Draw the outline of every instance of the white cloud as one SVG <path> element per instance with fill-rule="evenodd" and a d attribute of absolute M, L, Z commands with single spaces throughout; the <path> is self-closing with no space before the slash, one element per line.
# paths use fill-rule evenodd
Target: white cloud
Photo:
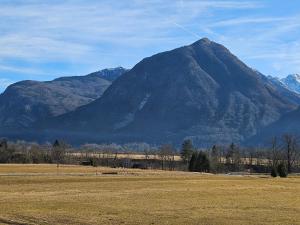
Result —
<path fill-rule="evenodd" d="M 0 70 L 20 72 L 24 69 L 24 73 L 41 74 L 46 74 L 50 72 L 23 67 L 14 67 L 11 63 L 7 66 L 3 62 L 11 60 L 20 60 L 35 64 L 53 62 L 63 62 L 73 64 L 82 64 L 94 69 L 100 65 L 113 66 L 107 62 L 117 65 L 128 66 L 124 62 L 128 59 L 130 66 L 142 58 L 156 52 L 165 50 L 192 42 L 203 36 L 207 36 L 225 45 L 244 60 L 274 60 L 276 64 L 280 63 L 289 65 L 292 70 L 300 67 L 297 59 L 300 48 L 295 44 L 282 40 L 282 35 L 290 35 L 300 28 L 300 20 L 299 16 L 286 15 L 280 16 L 269 14 L 251 14 L 251 10 L 266 7 L 261 1 L 245 1 L 231 0 L 225 1 L 167 0 L 163 1 L 159 0 L 145 1 L 137 0 L 129 1 L 87 0 L 46 1 L 38 0 L 16 1 L 12 0 L 0 5 L 0 24 L 0 60 L 2 59 Z M 281 73 L 285 70 L 287 66 L 282 66 Z M 234 12 L 227 14 L 223 12 Z M 237 11 L 242 13 L 233 13 Z"/>
<path fill-rule="evenodd" d="M 245 18 L 241 17 L 243 18 L 238 18 L 226 20 L 219 21 L 215 23 L 213 23 L 208 27 L 217 27 L 234 26 L 247 24 L 264 23 L 272 23 L 276 22 L 285 21 L 288 19 L 284 17 L 270 17 L 252 18 Z"/>
<path fill-rule="evenodd" d="M 11 80 L 6 78 L 0 78 L 0 93 L 4 90 L 6 90 L 4 89 L 13 83 L 15 82 Z"/>
<path fill-rule="evenodd" d="M 6 71 L 16 73 L 28 74 L 33 75 L 39 75 L 43 74 L 43 71 L 41 71 L 37 69 L 28 68 L 24 67 L 13 66 L 1 65 L 0 63 L 0 71 Z"/>
<path fill-rule="evenodd" d="M 192 32 L 185 28 L 184 24 L 197 16 L 208 13 L 210 9 L 218 8 L 231 9 L 241 9 L 259 7 L 258 3 L 250 1 L 246 2 L 232 1 L 142 1 L 122 1 L 113 3 L 110 1 L 89 1 L 75 0 L 73 1 L 22 1 L 17 4 L 5 4 L 0 7 L 0 20 L 6 22 L 0 24 L 0 28 L 2 35 L 0 36 L 1 58 L 10 57 L 21 58 L 27 60 L 52 60 L 54 59 L 75 61 L 80 59 L 87 60 L 94 58 L 97 54 L 94 49 L 100 44 L 107 45 L 119 45 L 131 47 L 139 47 L 146 46 L 152 43 L 157 43 L 163 40 L 166 43 L 171 41 L 176 42 L 181 37 L 170 37 L 169 32 L 174 29 L 174 23 L 180 29 L 185 30 L 195 37 L 200 37 Z"/>
<path fill-rule="evenodd" d="M 242 60 L 266 74 L 283 76 L 290 73 L 299 73 L 300 65 L 299 59 L 300 57 L 300 34 L 299 30 L 300 24 L 300 19 L 299 15 L 286 15 L 288 16 L 274 17 L 267 16 L 263 17 L 239 17 L 232 19 L 214 22 L 208 25 L 211 30 L 215 31 L 222 28 L 222 34 L 215 33 L 216 40 L 221 42 L 239 56 Z"/>
<path fill-rule="evenodd" d="M 61 40 L 57 40 L 45 37 L 36 37 L 25 34 L 19 35 L 8 35 L 0 37 L 0 44 L 1 48 L 0 57 L 3 58 L 21 58 L 33 60 L 53 59 L 58 60 L 64 60 L 67 56 L 68 60 L 77 59 L 81 57 L 90 50 L 89 46 L 68 42 Z"/>

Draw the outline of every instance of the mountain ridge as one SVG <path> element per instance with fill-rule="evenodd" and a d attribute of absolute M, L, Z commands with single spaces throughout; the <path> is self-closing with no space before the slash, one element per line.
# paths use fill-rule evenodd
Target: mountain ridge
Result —
<path fill-rule="evenodd" d="M 99 71 L 94 73 L 83 76 L 62 77 L 46 82 L 27 80 L 18 82 L 11 85 L 0 95 L 0 131 L 17 129 L 22 128 L 28 128 L 36 121 L 53 116 L 57 116 L 73 110 L 80 106 L 87 104 L 100 97 L 107 88 L 111 85 L 111 81 L 105 79 L 100 76 L 105 73 L 107 78 L 109 75 L 105 69 L 104 72 Z M 112 80 L 126 71 L 126 69 L 119 67 L 115 71 L 111 70 L 110 74 L 114 76 Z"/>
<path fill-rule="evenodd" d="M 281 78 L 277 77 L 269 76 L 268 77 L 271 81 L 278 84 L 279 85 L 281 85 L 290 90 L 298 94 L 300 94 L 300 75 L 296 74 L 290 74 L 285 77 Z"/>
<path fill-rule="evenodd" d="M 189 45 L 153 55 L 142 60 L 111 85 L 101 97 L 89 104 L 81 107 L 74 111 L 55 118 L 40 127 L 45 131 L 55 133 L 55 130 L 93 135 L 97 133 L 99 139 L 112 141 L 121 140 L 140 140 L 156 142 L 181 142 L 184 138 L 189 138 L 199 145 L 207 146 L 218 143 L 242 142 L 246 139 L 256 134 L 259 129 L 279 119 L 283 113 L 294 110 L 300 103 L 299 96 L 280 86 L 276 86 L 265 76 L 249 67 L 232 54 L 228 49 L 221 45 L 204 38 Z M 290 99 L 285 96 L 294 96 L 294 99 Z"/>

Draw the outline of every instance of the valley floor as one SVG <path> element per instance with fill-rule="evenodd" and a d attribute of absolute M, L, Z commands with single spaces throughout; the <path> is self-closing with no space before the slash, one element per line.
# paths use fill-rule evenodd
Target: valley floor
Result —
<path fill-rule="evenodd" d="M 284 179 L 259 176 L 237 176 L 215 175 L 179 172 L 172 172 L 124 169 L 98 168 L 79 166 L 62 166 L 57 170 L 56 165 L 0 165 L 0 224 L 84 224 L 221 224 L 300 224 L 300 177 L 291 177 Z"/>

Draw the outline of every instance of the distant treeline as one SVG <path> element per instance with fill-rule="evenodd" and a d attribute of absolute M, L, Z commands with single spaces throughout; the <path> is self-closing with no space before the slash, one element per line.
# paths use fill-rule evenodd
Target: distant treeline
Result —
<path fill-rule="evenodd" d="M 77 164 L 99 166 L 151 169 L 176 170 L 198 172 L 223 173 L 269 173 L 273 176 L 283 176 L 293 172 L 300 172 L 300 147 L 297 139 L 294 135 L 286 134 L 279 138 L 275 137 L 271 139 L 269 148 L 243 148 L 233 143 L 227 146 L 214 145 L 209 149 L 196 149 L 191 140 L 185 140 L 179 150 L 169 144 L 165 144 L 160 146 L 151 146 L 145 143 L 131 143 L 123 145 L 111 144 L 86 144 L 78 148 L 74 148 L 62 141 L 56 140 L 53 144 L 47 143 L 43 145 L 21 141 L 14 142 L 10 142 L 4 139 L 0 140 L 0 163 L 45 163 L 66 164 Z"/>

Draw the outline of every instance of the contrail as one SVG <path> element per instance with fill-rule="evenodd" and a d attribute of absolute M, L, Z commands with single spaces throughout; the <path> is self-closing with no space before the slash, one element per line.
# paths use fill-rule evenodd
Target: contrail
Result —
<path fill-rule="evenodd" d="M 173 24 L 186 32 L 196 37 L 197 38 L 201 38 L 199 35 L 189 30 L 183 26 L 175 22 L 172 22 Z"/>

